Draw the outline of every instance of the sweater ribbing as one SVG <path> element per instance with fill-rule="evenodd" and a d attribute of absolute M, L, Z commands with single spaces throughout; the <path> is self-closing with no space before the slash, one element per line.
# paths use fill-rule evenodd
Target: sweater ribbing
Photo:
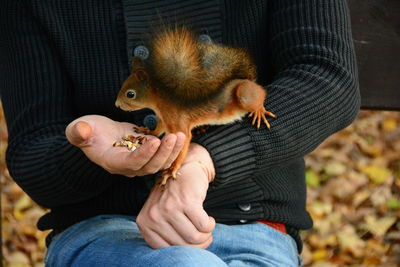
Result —
<path fill-rule="evenodd" d="M 292 0 L 272 1 L 172 1 L 170 6 L 168 1 L 50 1 L 19 1 L 5 0 L 0 5 L 0 87 L 9 133 L 9 144 L 7 152 L 7 164 L 14 179 L 36 202 L 53 210 L 38 222 L 41 229 L 63 229 L 74 223 L 97 214 L 108 213 L 137 214 L 146 198 L 149 189 L 145 182 L 153 177 L 131 179 L 110 174 L 87 159 L 81 151 L 68 143 L 64 133 L 66 125 L 77 117 L 87 114 L 101 114 L 116 120 L 143 124 L 143 117 L 149 112 L 125 113 L 115 108 L 114 101 L 120 86 L 129 73 L 129 62 L 134 47 L 143 43 L 145 30 L 149 25 L 148 19 L 159 11 L 164 15 L 176 14 L 174 18 L 179 22 L 190 19 L 197 32 L 209 34 L 214 41 L 247 48 L 257 64 L 258 80 L 268 90 L 267 109 L 278 115 L 277 119 L 270 119 L 272 129 L 255 129 L 247 118 L 237 123 L 215 127 L 193 140 L 208 149 L 215 163 L 217 176 L 210 186 L 204 206 L 207 212 L 219 222 L 236 223 L 240 220 L 252 220 L 263 219 L 285 223 L 301 249 L 298 230 L 311 227 L 311 219 L 305 209 L 304 155 L 310 152 L 328 136 L 348 125 L 355 117 L 359 108 L 359 96 L 355 61 L 348 12 L 345 1 L 323 0 L 296 1 Z M 242 211 L 237 206 L 242 203 L 251 203 L 251 211 Z"/>

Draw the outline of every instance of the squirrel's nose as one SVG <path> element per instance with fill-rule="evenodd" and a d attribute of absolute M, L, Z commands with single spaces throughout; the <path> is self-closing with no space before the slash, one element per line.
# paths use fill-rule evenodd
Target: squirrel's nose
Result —
<path fill-rule="evenodd" d="M 115 106 L 118 108 L 120 108 L 120 104 L 118 100 L 118 98 L 115 103 Z"/>

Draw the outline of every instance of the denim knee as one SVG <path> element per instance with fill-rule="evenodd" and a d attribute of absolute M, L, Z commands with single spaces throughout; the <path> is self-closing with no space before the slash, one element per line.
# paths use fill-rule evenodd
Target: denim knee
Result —
<path fill-rule="evenodd" d="M 179 266 L 186 267 L 202 267 L 213 266 L 218 267 L 227 266 L 219 257 L 212 253 L 206 250 L 202 249 L 184 246 L 172 246 L 155 250 L 147 255 L 144 263 L 150 265 L 142 265 L 145 266 L 159 266 L 174 267 Z"/>

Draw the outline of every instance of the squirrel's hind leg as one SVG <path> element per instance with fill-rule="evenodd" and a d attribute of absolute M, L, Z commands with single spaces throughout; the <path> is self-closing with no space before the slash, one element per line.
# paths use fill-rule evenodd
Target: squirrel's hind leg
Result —
<path fill-rule="evenodd" d="M 172 164 L 169 168 L 161 172 L 160 179 L 161 177 L 160 186 L 164 186 L 170 178 L 175 179 L 177 178 L 178 171 L 186 157 L 190 144 L 192 137 L 191 130 L 184 132 L 186 136 L 185 142 L 179 154 Z"/>
<path fill-rule="evenodd" d="M 267 95 L 266 90 L 256 83 L 252 81 L 248 80 L 244 80 L 235 87 L 236 92 L 236 96 L 239 103 L 241 107 L 245 110 L 250 112 L 248 117 L 253 117 L 252 124 L 253 125 L 257 124 L 257 130 L 261 125 L 261 119 L 264 123 L 270 130 L 270 125 L 266 117 L 266 115 L 276 119 L 276 115 L 271 112 L 267 111 L 264 106 L 264 103 Z"/>

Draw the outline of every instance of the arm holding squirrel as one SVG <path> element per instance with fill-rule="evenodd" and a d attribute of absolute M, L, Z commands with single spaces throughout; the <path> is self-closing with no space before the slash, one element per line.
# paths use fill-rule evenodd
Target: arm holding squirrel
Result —
<path fill-rule="evenodd" d="M 269 167 L 303 156 L 315 149 L 325 138 L 350 124 L 358 114 L 360 103 L 355 55 L 351 36 L 349 12 L 345 1 L 319 1 L 314 0 L 303 4 L 293 1 L 270 1 L 269 37 L 271 45 L 272 63 L 277 72 L 272 82 L 265 86 L 268 91 L 267 107 L 279 117 L 271 122 L 271 130 L 264 128 L 256 129 L 247 121 L 218 127 L 193 140 L 208 149 L 213 159 L 216 170 L 215 184 L 230 182 L 240 179 L 245 179 L 251 175 L 268 171 Z M 294 13 L 300 14 L 287 20 L 288 15 Z M 331 40 L 321 44 L 321 40 Z M 310 36 L 310 38 L 301 38 L 301 36 Z"/>

